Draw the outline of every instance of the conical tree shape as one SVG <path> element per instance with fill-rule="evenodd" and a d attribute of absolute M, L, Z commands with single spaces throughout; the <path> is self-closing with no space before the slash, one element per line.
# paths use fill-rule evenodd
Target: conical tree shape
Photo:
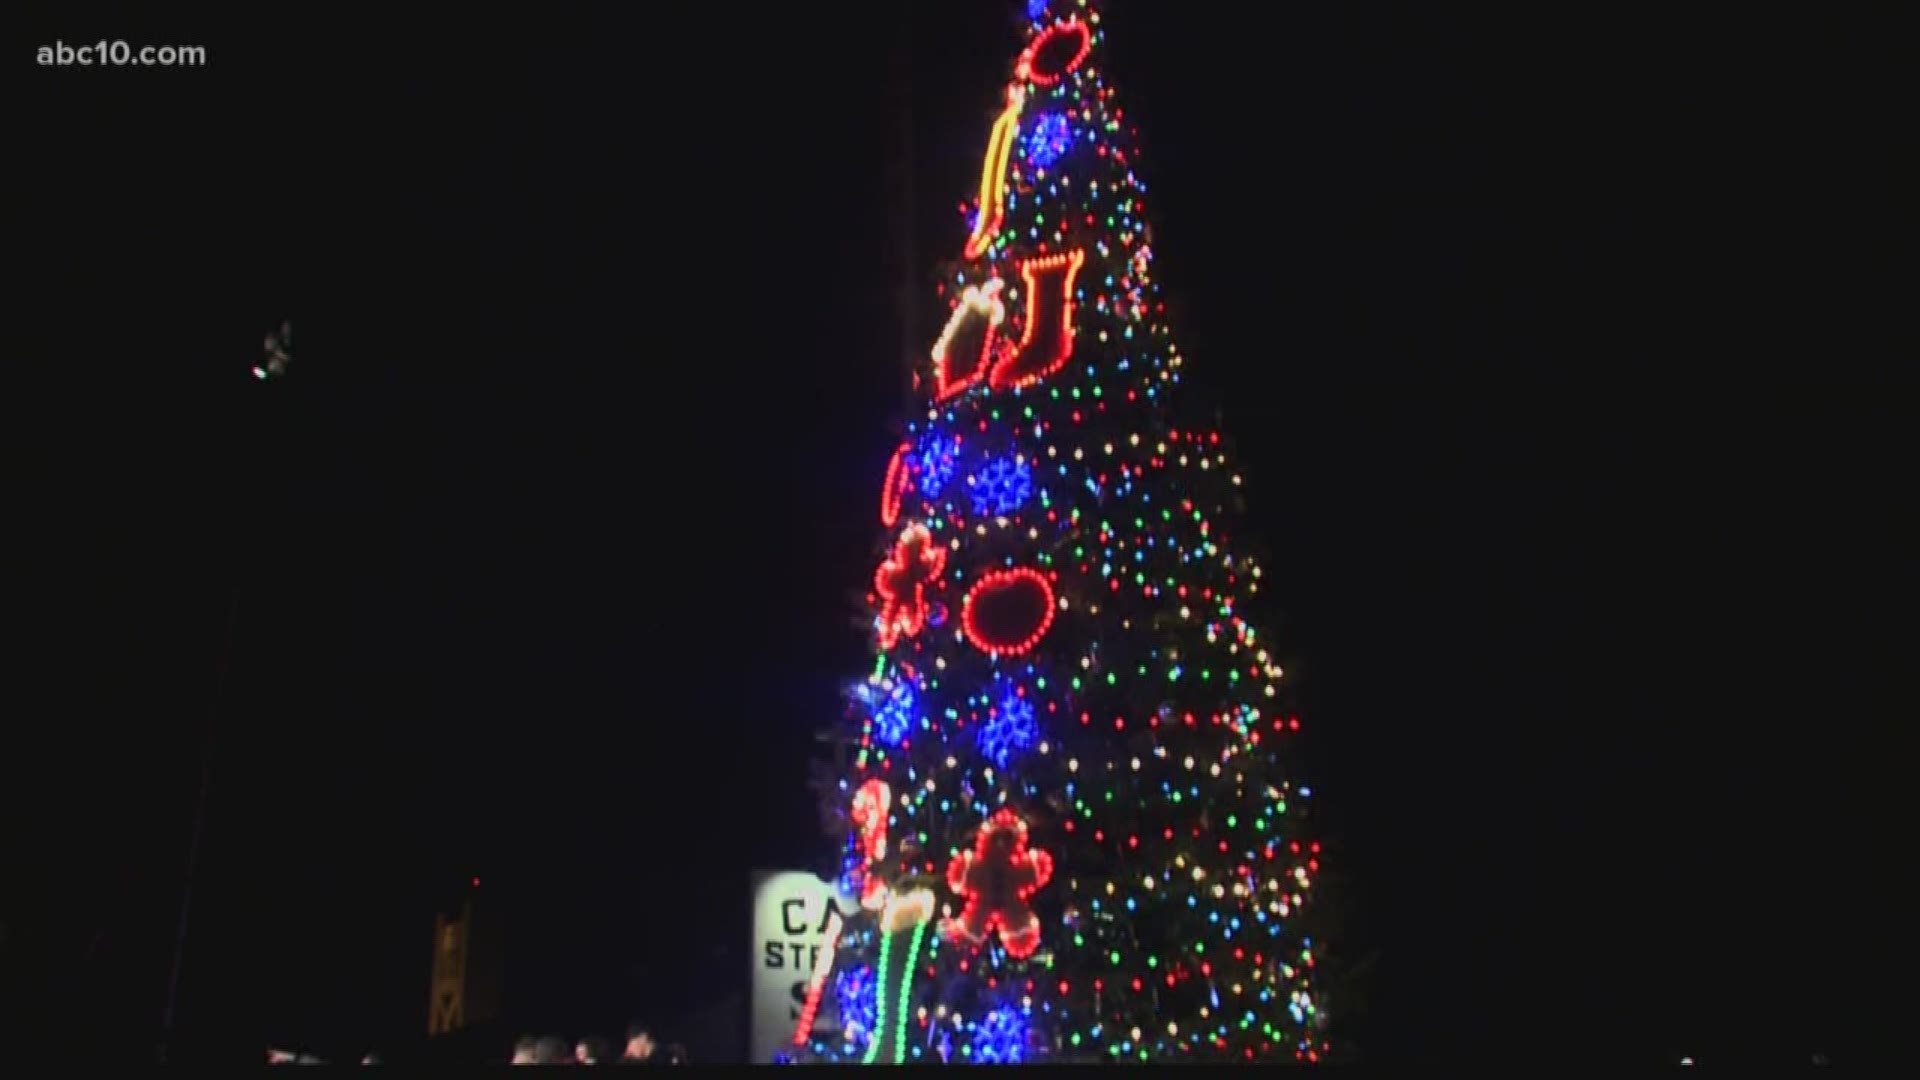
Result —
<path fill-rule="evenodd" d="M 1028 33 L 982 155 L 980 186 L 945 294 L 954 311 L 918 382 L 927 402 L 888 466 L 877 501 L 884 534 L 873 582 L 876 665 L 854 693 L 847 736 L 859 749 L 833 800 L 847 825 L 846 886 L 863 904 L 841 937 L 815 1030 L 796 1033 L 797 1056 L 857 1061 L 1314 1060 L 1322 1055 L 1313 941 L 1302 925 L 1320 855 L 1303 822 L 1310 790 L 1288 773 L 1296 720 L 1284 709 L 1280 667 L 1240 610 L 1262 583 L 1235 530 L 1240 477 L 1221 435 L 1181 415 L 1172 395 L 1184 372 L 1157 286 L 1132 133 L 1102 73 L 1103 20 L 1088 0 L 1031 0 Z"/>

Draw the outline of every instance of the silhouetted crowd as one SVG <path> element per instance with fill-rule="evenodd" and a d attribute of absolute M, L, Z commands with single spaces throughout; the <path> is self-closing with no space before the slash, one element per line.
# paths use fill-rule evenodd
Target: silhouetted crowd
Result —
<path fill-rule="evenodd" d="M 620 1064 L 625 1065 L 688 1064 L 685 1048 L 675 1043 L 661 1047 L 646 1026 L 636 1023 L 627 1028 L 625 1044 L 617 1057 L 613 1055 L 608 1041 L 595 1036 L 584 1037 L 570 1043 L 560 1036 L 524 1036 L 515 1044 L 511 1064 Z"/>
<path fill-rule="evenodd" d="M 595 1036 L 586 1036 L 572 1041 L 560 1036 L 523 1036 L 514 1045 L 510 1063 L 517 1065 L 533 1064 L 588 1065 L 606 1064 L 627 1065 L 676 1065 L 689 1063 L 686 1049 L 678 1044 L 660 1045 L 646 1025 L 635 1023 L 628 1025 L 625 1042 L 618 1056 L 613 1054 L 611 1041 Z M 269 1064 L 327 1064 L 323 1059 L 309 1054 L 272 1049 L 267 1052 Z M 381 1060 L 378 1055 L 369 1052 L 362 1060 L 361 1064 L 380 1064 Z"/>

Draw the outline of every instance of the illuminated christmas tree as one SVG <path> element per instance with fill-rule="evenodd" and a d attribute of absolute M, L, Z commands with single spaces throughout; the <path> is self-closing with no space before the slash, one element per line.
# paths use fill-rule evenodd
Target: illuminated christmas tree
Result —
<path fill-rule="evenodd" d="M 851 766 L 829 794 L 846 831 L 844 886 L 861 904 L 842 924 L 794 1041 L 796 1059 L 991 1063 L 1074 1060 L 1318 1060 L 1324 1053 L 1314 938 L 1305 925 L 1321 850 L 1304 823 L 1310 789 L 1289 774 L 1298 722 L 1285 707 L 1278 661 L 1241 612 L 1262 581 L 1237 531 L 1241 479 L 1227 443 L 1173 400 L 1185 368 L 1164 316 L 1128 119 L 1101 73 L 1104 28 L 1096 0 L 1030 0 L 1028 33 L 987 140 L 980 180 L 944 291 L 952 312 L 917 383 L 926 400 L 886 467 L 877 510 L 884 537 L 872 586 L 876 657 L 848 712 Z"/>

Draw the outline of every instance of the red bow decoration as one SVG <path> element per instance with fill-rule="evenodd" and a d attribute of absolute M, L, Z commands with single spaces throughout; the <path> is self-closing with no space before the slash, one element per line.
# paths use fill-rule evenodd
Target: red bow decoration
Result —
<path fill-rule="evenodd" d="M 879 643 L 882 650 L 891 649 L 900 636 L 915 636 L 924 624 L 928 608 L 925 592 L 926 585 L 937 580 L 944 566 L 946 550 L 934 545 L 928 530 L 920 524 L 913 524 L 903 531 L 892 552 L 876 571 L 875 586 L 883 601 L 879 617 Z"/>
<path fill-rule="evenodd" d="M 1029 898 L 1050 880 L 1054 862 L 1046 851 L 1028 848 L 1027 824 L 1011 809 L 1002 808 L 980 827 L 974 849 L 954 857 L 947 870 L 947 884 L 967 901 L 959 916 L 944 923 L 940 930 L 946 938 L 979 946 L 996 930 L 1008 955 L 1022 960 L 1034 954 L 1040 941 L 1040 923 L 1028 904 Z"/>

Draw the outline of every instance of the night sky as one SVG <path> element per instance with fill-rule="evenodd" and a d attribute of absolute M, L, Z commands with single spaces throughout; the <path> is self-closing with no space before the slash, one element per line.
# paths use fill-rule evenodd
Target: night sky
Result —
<path fill-rule="evenodd" d="M 876 558 L 875 500 L 902 401 L 898 274 L 923 282 L 912 341 L 932 342 L 936 261 L 956 252 L 1020 5 L 972 0 L 590 17 L 530 9 L 416 26 L 320 11 L 295 24 L 44 21 L 32 41 L 206 44 L 210 69 L 33 69 L 32 105 L 15 126 L 16 346 L 5 377 L 13 609 L 29 616 L 8 732 L 7 1019 L 79 1054 L 146 1055 L 157 1035 L 199 764 L 230 598 L 241 589 L 180 1018 L 195 1053 L 253 1059 L 269 1041 L 350 1055 L 420 1034 L 433 910 L 470 883 L 509 920 L 515 1024 L 571 1034 L 723 1000 L 746 980 L 748 871 L 811 865 L 828 851 L 805 780 L 814 740 L 869 657 L 856 601 Z M 1892 96 L 1890 42 L 1832 22 L 1679 24 L 1600 12 L 1495 22 L 1455 14 L 1118 1 L 1108 68 L 1141 128 L 1156 254 L 1194 386 L 1237 437 L 1274 594 L 1255 615 L 1284 641 L 1308 731 L 1306 769 L 1348 894 L 1346 956 L 1374 956 L 1365 1007 L 1347 1031 L 1372 1059 L 1675 1060 L 1681 1053 L 1859 1060 L 1889 1039 L 1890 756 L 1896 599 L 1906 394 L 1865 313 L 1892 296 L 1881 211 L 1891 144 L 1869 103 Z M 910 35 L 919 265 L 907 269 L 888 216 L 894 58 Z M 249 379 L 265 330 L 294 319 L 296 364 L 277 384 Z"/>

